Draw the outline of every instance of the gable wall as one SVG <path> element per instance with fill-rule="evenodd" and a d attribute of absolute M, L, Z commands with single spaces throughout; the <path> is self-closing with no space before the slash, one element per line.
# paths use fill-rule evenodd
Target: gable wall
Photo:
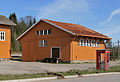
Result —
<path fill-rule="evenodd" d="M 71 34 L 70 34 L 51 25 L 42 21 L 40 22 L 36 25 L 35 26 L 35 27 L 22 37 L 19 41 L 22 41 L 22 49 L 23 61 L 29 61 L 42 60 L 42 59 L 51 57 L 51 47 L 59 47 L 61 48 L 60 57 L 62 60 L 66 60 L 69 61 L 70 59 L 70 40 Z M 45 29 L 51 29 L 51 34 L 47 35 L 42 35 L 38 36 L 36 35 L 36 31 L 40 30 L 44 30 Z M 47 40 L 47 47 L 39 47 L 39 40 Z"/>
<path fill-rule="evenodd" d="M 4 31 L 5 33 L 5 41 L 0 41 L 0 58 L 10 58 L 10 51 L 11 47 L 10 49 L 11 43 L 11 30 L 9 26 L 1 25 L 0 26 L 0 31 Z"/>

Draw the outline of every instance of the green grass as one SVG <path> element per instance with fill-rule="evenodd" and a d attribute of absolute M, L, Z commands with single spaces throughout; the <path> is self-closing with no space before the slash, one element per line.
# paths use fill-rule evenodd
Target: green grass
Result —
<path fill-rule="evenodd" d="M 61 75 L 65 76 L 72 75 L 83 74 L 87 74 L 100 73 L 114 72 L 120 72 L 120 66 L 114 66 L 109 68 L 111 69 L 107 71 L 101 70 L 95 70 L 95 68 L 91 68 L 88 70 L 72 70 L 65 72 L 58 72 L 49 74 L 45 73 L 41 73 L 29 74 L 21 74 L 9 75 L 11 74 L 0 75 L 0 80 L 8 80 L 21 79 L 35 78 L 49 77 L 53 77 L 57 75 Z"/>
<path fill-rule="evenodd" d="M 19 79 L 23 79 L 34 78 L 38 78 L 42 77 L 40 78 L 45 77 L 52 77 L 56 75 L 49 75 L 45 73 L 37 73 L 35 74 L 21 74 L 9 75 L 11 74 L 0 75 L 0 80 L 10 80 Z"/>
<path fill-rule="evenodd" d="M 115 72 L 120 72 L 120 65 L 119 66 L 115 66 L 109 68 L 111 69 L 108 71 Z"/>
<path fill-rule="evenodd" d="M 114 67 L 109 67 L 111 68 L 107 71 L 101 70 L 91 69 L 93 70 L 72 70 L 65 72 L 56 72 L 59 74 L 66 76 L 71 75 L 84 74 L 90 74 L 97 73 L 101 73 L 114 72 L 120 72 L 120 66 L 112 66 Z"/>

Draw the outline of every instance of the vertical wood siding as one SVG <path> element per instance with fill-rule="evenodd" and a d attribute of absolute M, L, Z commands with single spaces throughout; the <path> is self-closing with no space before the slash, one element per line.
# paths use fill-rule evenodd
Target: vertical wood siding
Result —
<path fill-rule="evenodd" d="M 10 58 L 10 54 L 11 44 L 11 30 L 9 26 L 1 25 L 0 26 L 0 31 L 4 31 L 5 33 L 5 41 L 0 41 L 0 58 Z"/>

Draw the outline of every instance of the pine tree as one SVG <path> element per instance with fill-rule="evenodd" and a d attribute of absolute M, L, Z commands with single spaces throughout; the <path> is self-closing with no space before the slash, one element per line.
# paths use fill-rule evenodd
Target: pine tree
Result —
<path fill-rule="evenodd" d="M 29 23 L 29 27 L 28 27 L 29 29 L 32 25 L 32 20 L 30 19 Z"/>
<path fill-rule="evenodd" d="M 17 51 L 18 53 L 19 49 L 19 44 L 16 40 L 17 37 L 19 32 L 18 27 L 19 29 L 18 24 L 17 18 L 15 13 L 11 13 L 13 14 L 10 14 L 9 19 L 15 23 L 16 25 L 17 26 L 12 26 L 11 31 L 11 50 L 13 51 Z"/>
<path fill-rule="evenodd" d="M 34 25 L 36 22 L 36 20 L 34 16 L 33 23 Z"/>

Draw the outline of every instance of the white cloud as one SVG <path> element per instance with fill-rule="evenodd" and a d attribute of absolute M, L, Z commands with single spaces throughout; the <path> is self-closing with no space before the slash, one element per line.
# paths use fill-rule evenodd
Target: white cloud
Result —
<path fill-rule="evenodd" d="M 88 7 L 89 9 L 88 4 L 86 1 L 87 0 L 55 0 L 55 2 L 51 3 L 48 5 L 40 9 L 38 15 L 39 19 L 41 17 L 56 17 L 68 15 L 72 14 L 88 12 Z"/>
<path fill-rule="evenodd" d="M 107 19 L 107 20 L 101 22 L 100 24 L 103 24 L 108 22 L 111 21 L 113 16 L 119 14 L 120 14 L 120 9 L 117 9 L 113 11 L 112 12 L 108 18 Z"/>
<path fill-rule="evenodd" d="M 112 17 L 117 14 L 120 14 L 120 9 L 115 9 L 117 10 L 114 10 L 108 18 L 107 21 L 111 21 Z"/>
<path fill-rule="evenodd" d="M 108 35 L 108 36 L 113 38 L 114 41 L 119 39 L 120 37 L 120 36 L 117 35 L 120 35 L 120 25 L 118 21 L 120 20 L 117 16 L 117 20 L 113 19 L 115 15 L 116 15 L 120 14 L 120 8 L 118 9 L 117 9 L 111 12 L 110 16 L 104 21 L 100 22 L 99 25 L 100 29 L 102 26 L 102 29 L 100 31 L 104 34 Z"/>

